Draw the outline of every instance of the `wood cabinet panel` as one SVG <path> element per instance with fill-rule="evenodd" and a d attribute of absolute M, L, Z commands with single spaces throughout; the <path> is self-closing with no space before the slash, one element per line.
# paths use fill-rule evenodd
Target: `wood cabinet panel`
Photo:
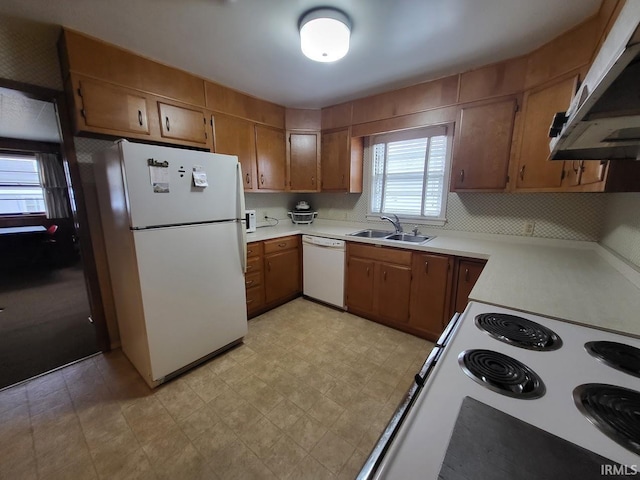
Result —
<path fill-rule="evenodd" d="M 253 287 L 257 287 L 263 284 L 263 272 L 257 271 L 258 272 L 248 273 L 245 276 L 245 288 L 248 289 Z"/>
<path fill-rule="evenodd" d="M 321 185 L 322 191 L 338 191 L 350 193 L 362 193 L 363 143 L 363 138 L 352 138 L 350 128 L 336 130 L 322 133 L 321 146 Z"/>
<path fill-rule="evenodd" d="M 299 236 L 295 235 L 293 236 L 283 237 L 264 241 L 263 246 L 265 254 L 273 253 L 285 250 L 294 248 L 298 248 L 300 244 L 300 240 Z"/>
<path fill-rule="evenodd" d="M 549 161 L 549 127 L 553 118 L 556 113 L 567 109 L 576 90 L 577 82 L 577 76 L 572 76 L 546 87 L 532 90 L 526 93 L 524 99 L 522 117 L 522 131 L 518 159 L 517 175 L 515 184 L 517 189 L 553 187 L 561 187 L 563 171 L 563 163 L 558 161 Z"/>
<path fill-rule="evenodd" d="M 409 322 L 409 312 L 411 285 L 411 267 L 398 265 L 382 262 L 377 265 L 377 288 L 375 296 L 375 308 L 380 318 L 394 324 L 402 324 Z"/>
<path fill-rule="evenodd" d="M 318 179 L 319 173 L 319 155 L 320 151 L 319 144 L 319 133 L 298 133 L 290 132 L 288 135 L 289 140 L 288 145 L 288 167 L 289 189 L 293 191 L 317 191 L 319 183 Z"/>
<path fill-rule="evenodd" d="M 351 243 L 349 249 L 350 255 L 370 259 L 403 265 L 407 266 L 411 265 L 411 251 L 407 250 L 381 247 L 372 245 L 368 245 L 357 243 Z"/>
<path fill-rule="evenodd" d="M 266 303 L 268 304 L 293 295 L 300 292 L 300 257 L 298 248 L 265 255 L 265 295 Z"/>
<path fill-rule="evenodd" d="M 463 312 L 468 302 L 468 298 L 470 293 L 478 279 L 484 267 L 484 262 L 480 262 L 465 260 L 461 260 L 458 262 L 456 286 L 456 292 L 454 304 L 454 312 Z"/>
<path fill-rule="evenodd" d="M 412 275 L 409 325 L 417 330 L 428 339 L 435 340 L 440 336 L 449 317 L 449 307 L 453 261 L 450 257 L 436 254 L 422 254 L 414 252 L 412 260 Z"/>
<path fill-rule="evenodd" d="M 351 102 L 340 104 L 324 108 L 321 111 L 321 129 L 324 131 L 344 127 L 349 127 L 352 123 L 352 111 L 353 107 Z"/>
<path fill-rule="evenodd" d="M 206 107 L 217 112 L 218 112 L 240 117 L 259 123 L 283 129 L 285 124 L 285 107 L 247 95 L 222 85 L 207 81 L 205 81 Z"/>
<path fill-rule="evenodd" d="M 161 136 L 164 138 L 180 140 L 197 143 L 205 144 L 208 142 L 207 127 L 207 120 L 202 110 L 196 110 L 158 102 L 158 108 L 160 119 L 160 126 Z"/>
<path fill-rule="evenodd" d="M 373 313 L 374 284 L 375 262 L 371 260 L 362 259 L 350 256 L 348 262 L 346 285 L 347 292 L 346 299 L 346 305 L 349 310 L 355 310 L 364 313 Z"/>
<path fill-rule="evenodd" d="M 272 128 L 259 125 L 255 125 L 255 138 L 256 152 L 257 174 L 258 172 L 257 185 L 258 189 L 271 190 L 285 190 L 285 137 L 283 131 Z"/>
<path fill-rule="evenodd" d="M 82 104 L 81 114 L 87 127 L 113 130 L 126 133 L 149 134 L 149 125 L 146 106 L 146 99 L 143 94 L 130 90 L 105 83 L 91 80 L 80 80 L 78 89 Z"/>
<path fill-rule="evenodd" d="M 454 104 L 457 102 L 459 75 L 451 76 L 384 93 L 363 98 L 353 101 L 352 124 L 357 124 L 400 116 Z"/>
<path fill-rule="evenodd" d="M 517 105 L 515 97 L 495 102 L 461 108 L 454 138 L 451 187 L 452 191 L 475 189 L 488 190 L 504 190 L 507 184 L 508 169 L 515 113 Z"/>
<path fill-rule="evenodd" d="M 262 286 L 258 286 L 253 288 L 248 288 L 246 291 L 246 298 L 247 310 L 248 316 L 264 308 L 265 306 L 265 291 Z"/>
<path fill-rule="evenodd" d="M 524 89 L 524 85 L 527 65 L 527 57 L 519 57 L 513 59 L 479 68 L 471 71 L 465 72 L 460 75 L 460 82 L 459 103 L 466 103 L 483 99 L 502 96 L 519 93 Z"/>
<path fill-rule="evenodd" d="M 321 110 L 317 109 L 300 109 L 286 108 L 285 113 L 285 126 L 286 130 L 304 130 L 318 132 L 321 130 Z"/>
<path fill-rule="evenodd" d="M 263 243 L 261 242 L 251 242 L 247 244 L 247 257 L 249 258 L 262 256 L 264 252 Z"/>
<path fill-rule="evenodd" d="M 214 152 L 226 154 L 237 155 L 243 172 L 243 181 L 245 192 L 257 189 L 256 180 L 257 175 L 254 124 L 246 120 L 221 114 L 213 114 L 212 119 L 214 138 L 213 144 L 214 148 Z"/>
<path fill-rule="evenodd" d="M 262 271 L 263 267 L 263 258 L 261 257 L 251 257 L 247 259 L 246 275 L 257 271 Z"/>

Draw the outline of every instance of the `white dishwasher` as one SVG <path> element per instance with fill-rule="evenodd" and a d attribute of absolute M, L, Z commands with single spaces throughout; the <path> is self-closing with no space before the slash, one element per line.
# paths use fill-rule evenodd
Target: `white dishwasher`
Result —
<path fill-rule="evenodd" d="M 344 276 L 345 254 L 345 241 L 313 236 L 303 235 L 302 239 L 303 247 L 303 290 L 304 295 L 344 309 Z"/>

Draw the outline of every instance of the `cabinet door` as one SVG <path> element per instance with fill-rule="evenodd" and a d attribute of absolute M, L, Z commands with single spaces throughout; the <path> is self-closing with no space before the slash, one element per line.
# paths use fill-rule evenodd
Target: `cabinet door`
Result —
<path fill-rule="evenodd" d="M 350 143 L 349 132 L 348 128 L 322 134 L 321 159 L 322 190 L 346 191 L 348 188 L 348 180 L 347 176 L 348 172 L 350 157 Z"/>
<path fill-rule="evenodd" d="M 258 189 L 273 190 L 285 190 L 285 136 L 282 130 L 256 125 L 255 128 L 255 138 L 258 180 L 257 184 Z"/>
<path fill-rule="evenodd" d="M 237 155 L 242 168 L 244 179 L 244 191 L 256 189 L 256 158 L 254 134 L 254 124 L 245 120 L 220 114 L 215 114 L 212 118 L 214 130 L 214 153 Z"/>
<path fill-rule="evenodd" d="M 289 184 L 290 190 L 297 191 L 318 191 L 318 138 L 319 134 L 315 133 L 289 133 Z"/>
<path fill-rule="evenodd" d="M 349 310 L 356 310 L 365 313 L 373 313 L 374 283 L 374 273 L 375 262 L 370 260 L 361 259 L 356 257 L 350 257 L 348 261 L 346 285 L 347 296 L 346 297 L 346 303 Z"/>
<path fill-rule="evenodd" d="M 265 255 L 265 270 L 264 274 L 265 282 L 265 291 L 266 303 L 270 303 L 291 295 L 297 294 L 300 290 L 300 268 L 299 249 L 291 249 L 286 251 Z"/>
<path fill-rule="evenodd" d="M 434 340 L 438 338 L 444 328 L 444 324 L 448 317 L 448 288 L 451 269 L 453 260 L 446 256 L 431 254 L 420 254 L 414 253 L 412 261 L 412 275 L 409 325 L 422 332 L 429 338 Z"/>
<path fill-rule="evenodd" d="M 82 108 L 81 112 L 86 126 L 119 131 L 127 133 L 148 134 L 149 129 L 146 106 L 146 99 L 142 94 L 119 87 L 112 86 L 104 83 L 87 80 L 81 80 L 79 90 L 82 101 Z"/>
<path fill-rule="evenodd" d="M 462 260 L 459 264 L 455 304 L 455 312 L 463 312 L 468 302 L 469 295 L 480 275 L 483 269 L 484 265 L 483 263 Z"/>
<path fill-rule="evenodd" d="M 567 109 L 575 92 L 577 81 L 577 76 L 573 76 L 545 88 L 531 91 L 525 95 L 523 109 L 522 134 L 519 156 L 516 183 L 516 189 L 560 187 L 562 182 L 563 162 L 557 161 L 549 161 L 549 128 L 555 113 Z"/>
<path fill-rule="evenodd" d="M 604 180 L 607 163 L 606 161 L 581 161 L 580 185 L 587 185 L 601 182 Z"/>
<path fill-rule="evenodd" d="M 375 297 L 377 302 L 374 306 L 380 318 L 389 322 L 396 324 L 407 324 L 409 317 L 410 290 L 411 286 L 411 268 L 406 266 L 396 265 L 382 262 L 377 264 L 377 287 Z"/>
<path fill-rule="evenodd" d="M 517 104 L 516 99 L 512 98 L 493 103 L 461 108 L 454 138 L 451 190 L 477 189 L 486 190 L 501 190 L 506 187 L 515 112 Z"/>
<path fill-rule="evenodd" d="M 160 117 L 161 137 L 166 138 L 204 144 L 208 142 L 206 130 L 207 121 L 202 111 L 190 109 L 158 102 L 159 113 Z"/>

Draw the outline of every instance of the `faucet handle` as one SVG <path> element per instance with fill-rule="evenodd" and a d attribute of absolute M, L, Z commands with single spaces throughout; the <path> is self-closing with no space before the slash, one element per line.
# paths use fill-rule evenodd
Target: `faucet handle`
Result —
<path fill-rule="evenodd" d="M 419 227 L 418 225 L 414 225 L 414 228 L 412 230 L 414 236 L 417 236 L 419 232 Z"/>

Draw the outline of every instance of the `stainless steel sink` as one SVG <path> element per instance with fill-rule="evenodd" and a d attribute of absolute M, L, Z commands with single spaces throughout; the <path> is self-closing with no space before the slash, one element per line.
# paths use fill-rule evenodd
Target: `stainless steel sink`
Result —
<path fill-rule="evenodd" d="M 432 238 L 432 237 L 420 235 L 415 235 L 407 233 L 398 233 L 396 234 L 392 234 L 385 237 L 386 240 L 400 241 L 404 242 L 417 243 L 423 243 Z"/>
<path fill-rule="evenodd" d="M 352 233 L 347 235 L 358 237 L 367 238 L 384 238 L 394 233 L 389 231 L 367 229 Z"/>

